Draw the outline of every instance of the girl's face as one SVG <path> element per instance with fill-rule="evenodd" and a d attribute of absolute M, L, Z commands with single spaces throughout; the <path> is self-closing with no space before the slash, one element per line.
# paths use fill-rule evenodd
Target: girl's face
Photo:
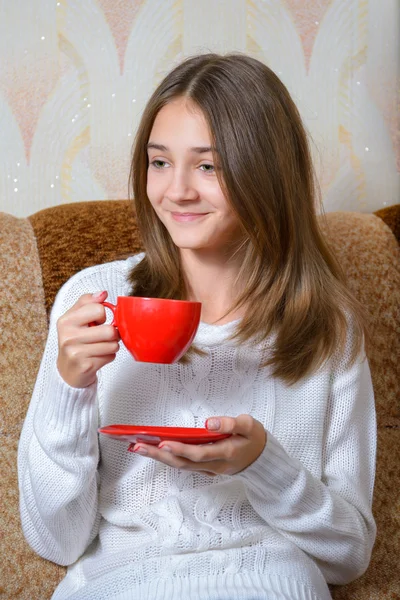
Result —
<path fill-rule="evenodd" d="M 168 231 L 174 243 L 181 249 L 187 249 L 196 251 L 209 250 L 219 253 L 231 242 L 238 239 L 240 230 L 239 221 L 225 198 L 219 183 L 216 172 L 218 168 L 213 156 L 211 138 L 206 121 L 200 109 L 189 99 L 179 98 L 172 101 L 161 109 L 157 115 L 148 141 L 148 154 L 149 164 L 147 178 L 147 195 L 156 213 Z"/>

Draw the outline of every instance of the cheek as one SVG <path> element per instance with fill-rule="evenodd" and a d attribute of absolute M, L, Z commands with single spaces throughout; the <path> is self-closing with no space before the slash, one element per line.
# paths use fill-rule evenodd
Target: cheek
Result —
<path fill-rule="evenodd" d="M 214 206 L 217 208 L 223 222 L 227 225 L 239 224 L 239 219 L 234 211 L 231 206 L 221 192 L 215 196 L 214 202 Z"/>
<path fill-rule="evenodd" d="M 212 203 L 217 210 L 226 217 L 231 215 L 234 216 L 233 210 L 230 204 L 224 194 L 219 184 L 215 182 L 214 187 L 209 189 L 209 197 Z"/>
<path fill-rule="evenodd" d="M 241 228 L 240 222 L 237 216 L 229 206 L 223 214 L 220 222 L 220 226 L 223 231 L 228 235 L 233 235 L 235 236 L 240 234 Z"/>
<path fill-rule="evenodd" d="M 159 184 L 162 183 L 149 173 L 147 179 L 147 184 L 146 189 L 148 198 L 153 205 L 159 201 L 162 196 L 162 186 Z"/>

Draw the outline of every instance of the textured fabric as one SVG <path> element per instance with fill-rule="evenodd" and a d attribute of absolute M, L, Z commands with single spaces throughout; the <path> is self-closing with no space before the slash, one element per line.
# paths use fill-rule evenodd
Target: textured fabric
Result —
<path fill-rule="evenodd" d="M 377 216 L 354 213 L 331 213 L 326 216 L 324 227 L 330 244 L 338 259 L 347 277 L 349 286 L 366 311 L 369 318 L 370 343 L 367 352 L 373 379 L 379 425 L 396 425 L 400 416 L 400 296 L 400 248 L 389 228 Z"/>
<path fill-rule="evenodd" d="M 132 204 L 128 199 L 118 201 L 103 201 L 66 204 L 43 210 L 29 217 L 36 237 L 40 260 L 42 269 L 46 308 L 48 315 L 56 294 L 63 284 L 75 273 L 86 267 L 107 262 L 134 254 L 141 250 L 139 236 L 135 225 Z"/>
<path fill-rule="evenodd" d="M 27 220 L 0 213 L 0 463 L 1 467 L 0 492 L 0 599 L 9 600 L 48 598 L 65 571 L 53 564 L 39 560 L 29 548 L 22 536 L 18 506 L 17 463 L 17 446 L 21 428 L 32 392 L 47 334 L 47 327 L 39 260 L 32 228 Z"/>
<path fill-rule="evenodd" d="M 0 535 L 0 600 L 48 600 L 65 569 L 44 560 L 30 550 L 22 535 L 19 521 L 16 464 L 16 449 L 22 423 L 33 387 L 47 333 L 37 253 L 32 231 L 25 220 L 0 214 L 0 290 L 0 392 L 1 430 Z M 400 268 L 395 238 L 381 221 L 372 215 L 352 213 L 329 213 L 326 217 L 330 226 L 329 237 L 348 276 L 350 285 L 362 295 L 361 300 L 371 316 L 372 326 L 380 331 L 383 341 L 375 351 L 377 360 L 370 361 L 380 424 L 379 432 L 377 473 L 373 507 L 377 522 L 378 531 L 371 562 L 366 574 L 355 582 L 332 590 L 334 600 L 400 600 L 400 580 L 398 567 L 400 524 L 399 492 L 400 480 L 398 453 L 400 438 L 400 419 L 391 416 L 387 406 L 395 408 L 400 398 L 400 383 L 399 366 L 390 359 L 393 353 L 399 355 L 398 280 Z M 109 261 L 122 254 L 136 252 L 135 231 L 129 232 L 131 222 L 129 201 L 100 201 L 50 208 L 30 217 L 40 249 L 41 265 L 48 279 L 45 288 L 48 295 L 46 305 L 49 310 L 57 289 L 75 272 L 91 264 L 87 254 L 102 252 L 104 240 L 108 245 Z M 83 217 L 85 237 L 77 235 Z M 392 228 L 384 213 L 385 209 L 377 214 Z M 16 302 L 19 308 L 13 314 L 10 309 L 12 302 Z M 73 260 L 69 259 L 68 240 L 73 251 Z M 96 254 L 92 263 L 102 262 L 103 258 Z M 63 251 L 53 252 L 58 243 Z M 398 206 L 389 208 L 400 213 Z M 25 301 L 30 310 L 25 311 Z"/>
<path fill-rule="evenodd" d="M 396 204 L 377 211 L 374 214 L 380 218 L 386 223 L 393 233 L 400 244 L 400 204 Z"/>
<path fill-rule="evenodd" d="M 73 565 L 53 599 L 98 600 L 114 597 L 150 599 L 181 598 L 180 587 L 186 591 L 188 600 L 208 597 L 227 598 L 225 580 L 234 576 L 237 597 L 244 600 L 260 593 L 257 582 L 266 575 L 263 589 L 268 598 L 269 578 L 278 579 L 278 592 L 287 584 L 292 600 L 308 597 L 323 600 L 331 597 L 325 582 L 344 584 L 366 570 L 376 531 L 370 509 L 374 468 L 375 421 L 372 386 L 367 362 L 361 358 L 351 367 L 347 366 L 349 351 L 338 355 L 316 374 L 290 387 L 271 377 L 268 369 L 259 367 L 269 349 L 236 343 L 228 339 L 236 324 L 217 326 L 201 324 L 194 343 L 206 352 L 206 356 L 194 356 L 190 364 L 158 365 L 136 363 L 122 345 L 115 361 L 101 370 L 98 383 L 80 391 L 64 384 L 55 367 L 57 352 L 56 320 L 83 294 L 108 289 L 111 303 L 129 292 L 127 277 L 135 258 L 85 270 L 67 283 L 56 300 L 46 351 L 20 441 L 19 464 L 22 524 L 29 543 L 41 555 L 60 564 L 73 564 L 89 546 L 82 559 Z M 100 450 L 96 427 L 114 423 L 202 426 L 208 417 L 219 414 L 236 415 L 245 411 L 261 421 L 269 433 L 266 446 L 259 459 L 238 475 L 212 478 L 171 468 L 127 452 L 127 444 L 100 436 Z M 149 594 L 149 584 L 160 579 L 156 597 Z M 96 470 L 101 454 L 99 494 Z M 200 585 L 204 585 L 207 595 L 197 593 Z"/>
<path fill-rule="evenodd" d="M 400 470 L 399 450 L 400 446 L 400 428 L 381 428 L 378 432 L 378 445 L 373 510 L 375 516 L 377 528 L 377 537 L 370 565 L 364 576 L 346 586 L 332 588 L 332 595 L 335 600 L 378 600 L 382 598 L 390 600 L 400 600 L 399 554 L 400 544 L 400 496 L 399 492 Z"/>

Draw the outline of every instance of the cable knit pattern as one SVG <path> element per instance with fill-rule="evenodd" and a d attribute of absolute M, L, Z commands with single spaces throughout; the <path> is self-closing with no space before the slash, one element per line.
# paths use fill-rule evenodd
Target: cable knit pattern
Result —
<path fill-rule="evenodd" d="M 49 560 L 69 566 L 68 573 L 55 592 L 53 600 L 187 600 L 279 600 L 329 600 L 328 583 L 343 584 L 359 576 L 367 567 L 376 532 L 371 510 L 375 454 L 375 418 L 373 394 L 368 365 L 361 357 L 350 369 L 347 365 L 348 353 L 334 358 L 313 376 L 290 387 L 271 377 L 269 369 L 260 366 L 269 347 L 238 345 L 230 338 L 236 323 L 219 326 L 201 324 L 194 343 L 207 354 L 193 356 L 189 364 L 160 365 L 136 363 L 123 346 L 114 362 L 100 370 L 97 383 L 86 389 L 73 389 L 63 382 L 56 369 L 57 341 L 55 322 L 82 294 L 107 289 L 110 301 L 129 293 L 127 274 L 138 257 L 90 268 L 74 276 L 59 292 L 53 308 L 47 345 L 20 441 L 19 458 L 20 507 L 24 533 L 33 550 Z M 203 426 L 206 418 L 215 415 L 249 413 L 264 424 L 269 438 L 260 458 L 238 475 L 215 477 L 177 470 L 127 451 L 128 444 L 96 434 L 98 426 L 116 423 L 180 426 Z"/>

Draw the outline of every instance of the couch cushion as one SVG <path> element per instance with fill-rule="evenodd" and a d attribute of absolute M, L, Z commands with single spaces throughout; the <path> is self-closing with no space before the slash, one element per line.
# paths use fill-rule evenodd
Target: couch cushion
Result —
<path fill-rule="evenodd" d="M 107 262 L 139 252 L 141 248 L 133 214 L 132 203 L 126 199 L 117 201 L 96 201 L 65 204 L 45 209 L 29 217 L 35 233 L 42 269 L 46 308 L 48 314 L 56 294 L 64 282 L 77 272 L 86 267 Z"/>

